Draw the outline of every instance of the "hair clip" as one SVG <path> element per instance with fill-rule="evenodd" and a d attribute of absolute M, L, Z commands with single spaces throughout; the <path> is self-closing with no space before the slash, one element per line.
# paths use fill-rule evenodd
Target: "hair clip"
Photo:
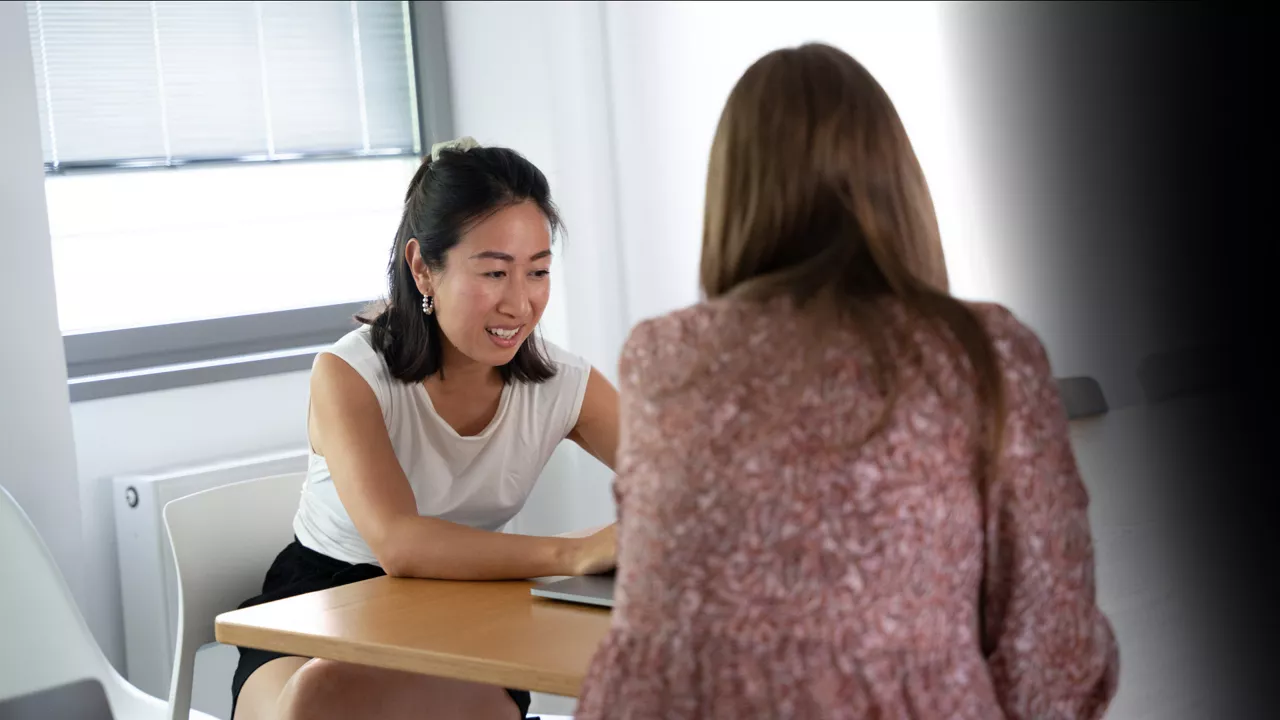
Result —
<path fill-rule="evenodd" d="M 471 149 L 481 147 L 478 142 L 468 135 L 454 140 L 434 144 L 431 149 L 431 158 L 433 162 L 439 160 L 441 151 L 448 150 L 461 152 L 465 152 Z"/>

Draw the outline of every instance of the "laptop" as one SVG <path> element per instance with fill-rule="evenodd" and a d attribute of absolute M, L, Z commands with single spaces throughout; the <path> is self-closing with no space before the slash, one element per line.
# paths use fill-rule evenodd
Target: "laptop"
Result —
<path fill-rule="evenodd" d="M 616 573 L 593 575 L 572 577 L 544 584 L 535 585 L 531 590 L 532 595 L 554 600 L 612 608 L 614 604 L 614 590 Z"/>

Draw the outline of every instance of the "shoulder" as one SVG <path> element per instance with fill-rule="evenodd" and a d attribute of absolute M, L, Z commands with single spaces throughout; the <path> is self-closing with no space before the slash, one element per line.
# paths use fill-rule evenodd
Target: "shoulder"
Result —
<path fill-rule="evenodd" d="M 385 373 L 386 363 L 373 346 L 371 327 L 364 325 L 350 331 L 319 353 L 335 355 L 354 367 L 359 366 L 368 366 L 371 370 L 380 367 Z"/>
<path fill-rule="evenodd" d="M 566 437 L 577 423 L 582 412 L 593 367 L 585 358 L 545 339 L 539 339 L 542 353 L 556 373 L 548 379 L 537 383 L 518 382 L 515 392 L 518 402 L 527 403 L 538 409 L 536 413 L 544 430 L 557 441 Z"/>
<path fill-rule="evenodd" d="M 376 354 L 373 344 L 372 335 L 372 325 L 360 325 L 345 334 L 330 346 L 331 351 L 361 354 Z"/>
<path fill-rule="evenodd" d="M 741 354 L 743 344 L 750 344 L 750 338 L 743 335 L 745 326 L 751 319 L 751 312 L 740 303 L 719 301 L 700 303 L 641 321 L 632 328 L 623 347 L 619 363 L 619 377 L 621 385 L 633 389 L 642 389 L 648 394 L 674 390 L 684 386 L 702 373 L 711 371 L 729 356 Z"/>
<path fill-rule="evenodd" d="M 541 337 L 540 342 L 544 357 L 548 360 L 555 372 L 554 376 L 544 382 L 530 385 L 530 389 L 539 393 L 548 391 L 557 394 L 579 394 L 584 390 L 592 369 L 590 363 L 583 357 Z"/>
<path fill-rule="evenodd" d="M 706 304 L 701 304 L 642 320 L 634 325 L 625 341 L 621 355 L 621 364 L 624 369 L 629 365 L 637 370 L 664 358 L 679 354 L 687 349 L 690 342 L 696 340 L 710 312 Z"/>
<path fill-rule="evenodd" d="M 624 374 L 628 368 L 635 370 L 651 364 L 660 356 L 679 352 L 697 325 L 696 318 L 699 313 L 699 307 L 694 307 L 642 320 L 632 327 L 624 343 L 620 358 L 620 366 Z"/>
<path fill-rule="evenodd" d="M 969 304 L 981 320 L 993 345 L 1004 388 L 1005 426 L 1015 428 L 1041 424 L 1051 432 L 1065 432 L 1067 418 L 1055 372 L 1044 344 L 1036 332 L 1008 308 L 995 303 Z M 1011 438 L 1018 445 L 1016 431 Z"/>
<path fill-rule="evenodd" d="M 539 339 L 545 356 L 551 363 L 558 374 L 563 371 L 571 374 L 590 370 L 590 364 L 585 358 L 545 339 Z"/>
<path fill-rule="evenodd" d="M 1009 308 L 1001 304 L 992 302 L 970 302 L 966 304 L 979 320 L 991 341 L 1006 375 L 1042 374 L 1051 372 L 1047 350 L 1039 335 Z"/>
<path fill-rule="evenodd" d="M 370 327 L 365 325 L 352 330 L 324 349 L 317 353 L 312 372 L 314 376 L 320 367 L 320 358 L 325 355 L 336 356 L 363 378 L 373 391 L 380 402 L 385 402 L 388 393 L 394 385 L 386 361 L 379 352 L 373 347 Z"/>

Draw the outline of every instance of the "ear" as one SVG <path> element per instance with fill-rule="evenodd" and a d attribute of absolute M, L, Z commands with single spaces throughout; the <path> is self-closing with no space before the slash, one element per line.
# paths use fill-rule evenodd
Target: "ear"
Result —
<path fill-rule="evenodd" d="M 409 266 L 416 285 L 420 292 L 425 296 L 433 295 L 433 282 L 430 271 L 421 254 L 421 248 L 416 238 L 411 238 L 406 244 L 405 259 Z"/>

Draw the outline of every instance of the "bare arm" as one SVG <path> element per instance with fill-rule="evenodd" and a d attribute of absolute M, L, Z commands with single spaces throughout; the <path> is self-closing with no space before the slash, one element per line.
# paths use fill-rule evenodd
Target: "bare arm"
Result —
<path fill-rule="evenodd" d="M 582 574 L 584 539 L 531 537 L 482 530 L 418 514 L 414 494 L 395 455 L 374 393 L 355 370 L 334 355 L 324 354 L 318 358 L 311 380 L 312 399 L 309 432 L 315 453 L 325 456 L 339 497 L 357 529 L 387 573 L 392 576 L 466 580 L 520 579 L 545 576 Z"/>
<path fill-rule="evenodd" d="M 612 470 L 617 470 L 615 465 L 618 440 L 618 427 L 619 417 L 618 392 L 601 373 L 592 367 L 578 420 L 568 437 L 590 454 Z"/>
<path fill-rule="evenodd" d="M 607 379 L 595 369 L 591 368 L 586 390 L 577 422 L 567 437 L 612 470 L 616 470 L 616 456 L 618 441 L 618 392 Z M 617 545 L 617 523 L 583 532 L 566 534 L 561 537 L 578 537 L 582 539 L 580 570 L 584 574 L 603 572 L 616 567 Z"/>

